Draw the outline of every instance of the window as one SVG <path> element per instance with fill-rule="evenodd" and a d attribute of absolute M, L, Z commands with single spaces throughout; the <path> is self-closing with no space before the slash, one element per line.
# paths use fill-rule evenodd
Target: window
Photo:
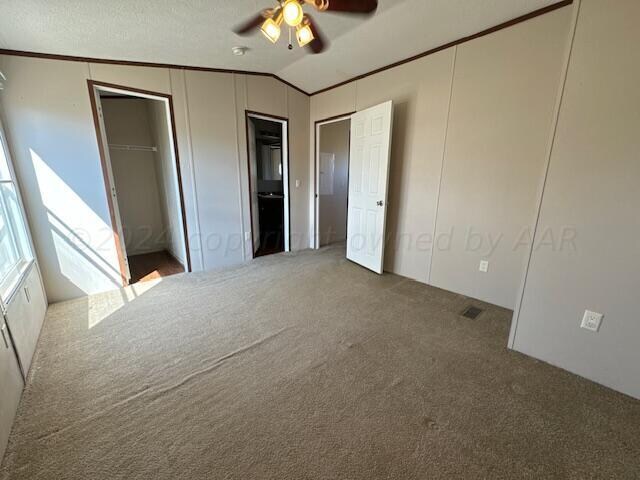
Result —
<path fill-rule="evenodd" d="M 0 298 L 2 302 L 6 302 L 18 284 L 33 259 L 26 228 L 15 183 L 9 163 L 9 156 L 3 131 L 0 124 Z"/>

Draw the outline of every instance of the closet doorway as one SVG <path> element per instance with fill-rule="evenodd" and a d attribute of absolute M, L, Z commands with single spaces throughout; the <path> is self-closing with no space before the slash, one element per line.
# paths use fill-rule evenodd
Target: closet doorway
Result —
<path fill-rule="evenodd" d="M 290 250 L 288 146 L 288 119 L 247 111 L 246 115 L 249 185 L 253 258 Z"/>
<path fill-rule="evenodd" d="M 191 270 L 184 206 L 171 97 L 167 95 L 89 81 L 89 86 L 115 243 L 124 285 L 156 279 Z"/>
<path fill-rule="evenodd" d="M 345 242 L 347 238 L 347 220 L 349 184 L 349 167 L 351 114 L 346 114 L 341 116 L 316 122 L 315 127 L 315 218 L 315 248 L 337 243 Z"/>

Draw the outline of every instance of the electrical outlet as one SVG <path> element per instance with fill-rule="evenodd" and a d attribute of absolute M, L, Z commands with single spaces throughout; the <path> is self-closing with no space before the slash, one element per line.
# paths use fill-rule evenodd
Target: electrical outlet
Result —
<path fill-rule="evenodd" d="M 479 269 L 480 272 L 487 273 L 488 271 L 489 265 L 489 261 L 485 260 L 481 260 L 480 262 Z"/>
<path fill-rule="evenodd" d="M 301 183 L 302 182 L 298 179 L 296 179 L 295 182 L 295 187 L 298 188 L 300 187 Z"/>
<path fill-rule="evenodd" d="M 603 318 L 603 314 L 587 310 L 586 310 L 583 317 L 581 324 L 581 328 L 583 328 L 594 332 L 598 332 Z"/>

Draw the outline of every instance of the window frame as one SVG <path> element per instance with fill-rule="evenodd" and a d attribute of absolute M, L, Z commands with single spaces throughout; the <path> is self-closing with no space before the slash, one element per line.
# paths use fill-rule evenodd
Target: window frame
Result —
<path fill-rule="evenodd" d="M 0 178 L 0 185 L 7 184 L 12 186 L 16 196 L 17 212 L 20 218 L 14 218 L 5 198 L 4 189 L 0 189 L 0 207 L 5 215 L 8 231 L 10 235 L 12 244 L 20 257 L 4 277 L 0 279 L 0 310 L 4 311 L 15 295 L 24 279 L 28 274 L 35 261 L 35 255 L 27 219 L 21 197 L 4 129 L 4 126 L 0 118 L 0 147 L 1 153 L 4 158 L 0 160 L 6 162 L 8 178 Z M 14 230 L 22 227 L 25 237 L 23 243 L 19 237 L 19 233 Z"/>

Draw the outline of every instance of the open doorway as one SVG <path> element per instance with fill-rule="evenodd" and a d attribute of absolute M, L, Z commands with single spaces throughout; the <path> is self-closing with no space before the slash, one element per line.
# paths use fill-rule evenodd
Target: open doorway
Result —
<path fill-rule="evenodd" d="M 252 232 L 253 258 L 290 250 L 289 241 L 289 193 L 288 170 L 288 119 L 251 112 L 246 112 L 250 205 Z"/>
<path fill-rule="evenodd" d="M 320 120 L 315 122 L 314 189 L 314 205 L 313 236 L 315 249 L 329 242 L 346 240 L 346 258 L 379 274 L 383 272 L 389 172 L 393 118 L 393 101 L 387 101 L 360 111 Z M 339 205 L 339 211 L 343 213 L 346 203 L 346 238 L 341 235 L 341 227 L 338 223 L 330 224 L 328 219 L 343 223 L 343 216 L 332 219 L 330 213 L 335 204 Z M 348 179 L 338 178 L 339 170 L 335 167 L 339 157 L 338 149 L 348 151 L 346 171 Z M 343 130 L 339 147 L 327 142 L 326 137 L 332 138 L 333 128 Z M 348 186 L 346 195 L 336 195 L 339 186 L 344 181 Z M 334 127 L 337 122 L 343 125 Z"/>
<path fill-rule="evenodd" d="M 345 242 L 347 237 L 347 215 L 348 207 L 350 130 L 351 124 L 350 115 L 316 122 L 316 159 L 315 163 L 316 175 L 316 231 L 315 248 L 337 243 Z"/>
<path fill-rule="evenodd" d="M 171 100 L 170 96 L 109 85 L 90 81 L 89 85 L 93 108 L 112 223 L 124 285 L 160 278 L 191 270 L 184 210 L 183 196 L 175 137 Z"/>

